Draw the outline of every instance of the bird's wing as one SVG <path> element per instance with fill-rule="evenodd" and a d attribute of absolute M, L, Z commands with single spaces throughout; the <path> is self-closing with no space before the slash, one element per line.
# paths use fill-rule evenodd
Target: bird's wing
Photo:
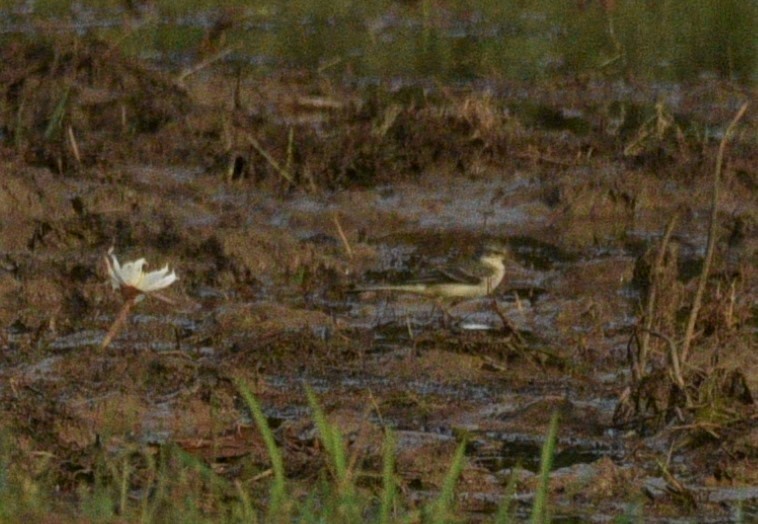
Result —
<path fill-rule="evenodd" d="M 458 283 L 475 285 L 480 282 L 482 277 L 479 275 L 477 271 L 472 271 L 468 268 L 457 266 L 453 266 L 441 269 L 440 272 L 447 276 L 451 282 Z"/>
<path fill-rule="evenodd" d="M 456 264 L 431 269 L 417 278 L 410 281 L 412 283 L 433 284 L 458 283 L 456 284 L 476 285 L 480 283 L 482 278 L 487 276 L 488 274 L 485 268 L 478 264 Z"/>

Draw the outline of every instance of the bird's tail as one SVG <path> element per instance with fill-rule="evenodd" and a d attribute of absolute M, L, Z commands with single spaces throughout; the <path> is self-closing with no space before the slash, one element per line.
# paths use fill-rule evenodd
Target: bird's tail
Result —
<path fill-rule="evenodd" d="M 425 284 L 417 284 L 384 285 L 364 286 L 357 286 L 350 291 L 358 293 L 365 292 L 390 291 L 394 291 L 419 294 L 426 294 L 428 290 L 428 286 Z"/>

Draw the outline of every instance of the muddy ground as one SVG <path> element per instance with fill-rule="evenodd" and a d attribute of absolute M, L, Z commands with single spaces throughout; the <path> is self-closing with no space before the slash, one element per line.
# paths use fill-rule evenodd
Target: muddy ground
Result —
<path fill-rule="evenodd" d="M 103 451 L 178 445 L 225 477 L 254 485 L 270 461 L 234 383 L 244 379 L 262 403 L 284 451 L 288 475 L 304 492 L 324 467 L 303 387 L 310 384 L 347 439 L 372 490 L 371 474 L 380 472 L 383 428 L 393 427 L 398 437 L 397 471 L 408 505 L 420 503 L 437 492 L 460 438 L 470 439 L 458 492 L 458 507 L 465 519 L 484 519 L 495 510 L 514 466 L 523 466 L 516 492 L 527 509 L 551 412 L 560 412 L 559 442 L 550 488 L 553 515 L 579 518 L 628 514 L 632 505 L 649 518 L 707 518 L 718 523 L 758 512 L 756 392 L 756 153 L 754 107 L 749 109 L 727 148 L 718 212 L 716 254 L 685 372 L 691 404 L 682 404 L 667 373 L 667 345 L 655 338 L 646 377 L 634 380 L 629 357 L 636 349 L 655 251 L 670 217 L 679 213 L 654 328 L 679 344 L 703 263 L 718 141 L 750 90 L 714 80 L 679 88 L 674 95 L 656 86 L 615 84 L 596 77 L 542 85 L 495 84 L 484 89 L 444 87 L 358 88 L 315 76 L 287 74 L 265 80 L 237 75 L 218 65 L 182 80 L 122 56 L 103 42 L 61 41 L 10 46 L 2 51 L 0 148 L 0 396 L 11 464 L 20 471 L 52 479 L 67 506 Z M 495 238 L 508 244 L 513 254 L 508 276 L 493 297 L 459 304 L 450 324 L 423 298 L 352 292 L 357 285 L 401 279 L 425 262 L 443 263 Z M 108 284 L 103 257 L 112 246 L 122 261 L 145 257 L 155 269 L 168 262 L 180 278 L 166 293 L 173 305 L 149 298 L 135 308 L 126 327 L 105 352 L 97 348 L 122 304 Z"/>

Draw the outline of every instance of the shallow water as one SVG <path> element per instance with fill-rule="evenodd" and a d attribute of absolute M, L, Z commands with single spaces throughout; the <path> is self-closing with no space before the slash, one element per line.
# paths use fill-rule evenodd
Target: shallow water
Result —
<path fill-rule="evenodd" d="M 555 2 L 519 3 L 479 2 L 474 5 L 436 2 L 402 3 L 377 0 L 362 3 L 334 2 L 327 4 L 305 0 L 285 4 L 264 2 L 251 6 L 243 2 L 227 2 L 221 10 L 197 2 L 129 4 L 135 8 L 126 10 L 123 3 L 90 7 L 85 4 L 25 3 L 0 9 L 0 35 L 35 34 L 40 26 L 59 31 L 101 34 L 143 58 L 153 59 L 173 68 L 186 67 L 201 59 L 202 55 L 227 50 L 224 62 L 264 75 L 277 70 L 299 68 L 339 75 L 362 85 L 392 81 L 396 89 L 410 84 L 433 86 L 437 80 L 486 85 L 486 77 L 503 76 L 514 79 L 532 79 L 594 72 L 606 75 L 635 76 L 660 81 L 668 104 L 676 105 L 681 98 L 670 82 L 718 76 L 755 81 L 755 41 L 752 37 L 755 8 L 751 3 L 699 3 L 685 8 L 675 4 L 616 3 L 604 10 L 599 2 Z"/>

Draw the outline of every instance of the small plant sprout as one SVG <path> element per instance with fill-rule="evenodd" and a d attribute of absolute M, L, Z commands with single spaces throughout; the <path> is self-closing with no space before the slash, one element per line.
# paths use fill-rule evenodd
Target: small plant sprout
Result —
<path fill-rule="evenodd" d="M 102 342 L 100 348 L 105 349 L 120 330 L 133 306 L 143 300 L 146 295 L 151 295 L 165 302 L 172 303 L 171 301 L 157 292 L 173 284 L 178 278 L 173 270 L 169 271 L 168 264 L 159 270 L 146 272 L 142 269 L 148 264 L 144 258 L 125 263 L 121 265 L 114 254 L 112 247 L 105 258 L 107 268 L 113 290 L 119 290 L 125 302 Z"/>

